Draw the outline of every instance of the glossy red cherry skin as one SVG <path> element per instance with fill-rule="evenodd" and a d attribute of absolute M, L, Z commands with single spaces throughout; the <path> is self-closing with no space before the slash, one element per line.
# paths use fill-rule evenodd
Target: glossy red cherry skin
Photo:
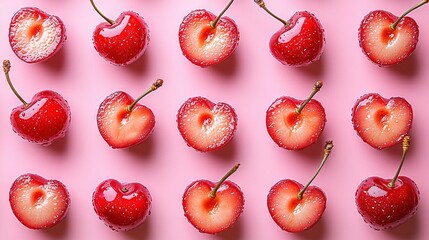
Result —
<path fill-rule="evenodd" d="M 363 181 L 359 186 L 356 192 L 356 204 L 359 212 L 362 216 L 365 222 L 369 224 L 371 228 L 378 230 L 382 230 L 396 227 L 404 223 L 414 216 L 417 210 L 420 198 L 419 191 L 415 182 L 409 178 L 404 176 L 399 176 L 393 188 L 389 187 L 390 179 L 384 179 L 377 177 L 370 177 Z"/>
<path fill-rule="evenodd" d="M 115 65 L 121 66 L 131 64 L 143 55 L 149 43 L 149 30 L 147 25 L 143 18 L 136 13 L 131 11 L 128 11 L 121 13 L 113 25 L 107 22 L 101 23 L 97 26 L 93 34 L 93 42 L 95 48 L 103 58 Z"/>
<path fill-rule="evenodd" d="M 324 30 L 318 19 L 312 14 L 305 11 L 295 13 L 290 19 L 288 26 L 284 26 L 271 37 L 269 45 L 272 55 L 283 64 L 298 67 L 308 65 L 318 60 L 323 52 L 325 43 Z"/>

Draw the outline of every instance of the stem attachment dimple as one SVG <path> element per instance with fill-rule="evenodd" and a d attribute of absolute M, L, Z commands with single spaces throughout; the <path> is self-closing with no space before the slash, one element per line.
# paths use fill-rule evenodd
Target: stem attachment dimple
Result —
<path fill-rule="evenodd" d="M 94 2 L 92 1 L 94 0 L 90 0 L 91 4 L 98 14 L 110 24 L 112 25 L 115 24 L 115 23 L 116 22 L 111 19 L 107 17 L 102 13 L 99 10 L 96 6 Z"/>
<path fill-rule="evenodd" d="M 218 190 L 224 181 L 235 172 L 236 172 L 240 165 L 241 164 L 236 164 L 224 177 L 220 180 L 212 191 L 210 192 L 209 197 L 213 199 L 216 197 L 216 194 Z"/>
<path fill-rule="evenodd" d="M 388 185 L 388 187 L 393 188 L 394 188 L 395 184 L 396 181 L 399 175 L 405 159 L 405 157 L 410 145 L 410 136 L 405 136 L 402 143 L 402 149 L 403 149 L 402 153 L 401 162 L 394 177 L 393 177 L 391 181 Z"/>
<path fill-rule="evenodd" d="M 235 0 L 230 0 L 230 1 L 220 14 L 219 14 L 215 20 L 211 22 L 210 23 L 211 28 L 214 29 L 216 26 L 218 22 L 225 12 L 227 11 L 234 1 Z"/>
<path fill-rule="evenodd" d="M 297 198 L 299 199 L 297 200 L 302 200 L 303 196 L 304 193 L 316 177 L 317 176 L 324 165 L 326 161 L 330 154 L 333 147 L 333 142 L 331 141 L 327 141 L 324 148 L 324 153 L 323 158 L 320 165 L 310 181 L 307 184 L 298 194 Z"/>
<path fill-rule="evenodd" d="M 156 90 L 163 85 L 163 80 L 161 79 L 157 79 L 145 93 L 133 101 L 133 103 L 128 106 L 127 109 L 128 112 L 131 112 L 137 103 L 144 97 L 150 93 Z"/>
<path fill-rule="evenodd" d="M 286 21 L 281 18 L 277 16 L 269 10 L 266 6 L 264 1 L 262 0 L 254 0 L 255 3 L 263 9 L 270 15 L 279 21 L 286 27 L 287 27 L 291 24 L 290 23 L 289 21 Z"/>
<path fill-rule="evenodd" d="M 323 85 L 323 82 L 321 81 L 317 81 L 313 87 L 312 93 L 310 95 L 299 107 L 295 110 L 297 114 L 300 114 L 304 108 L 310 101 L 315 95 L 318 91 L 319 92 Z"/>
<path fill-rule="evenodd" d="M 28 106 L 29 105 L 20 95 L 16 90 L 12 83 L 10 79 L 9 73 L 11 68 L 11 64 L 9 60 L 4 60 L 3 63 L 3 68 L 5 75 L 7 81 L 9 86 L 18 99 L 22 102 L 24 106 Z"/>
<path fill-rule="evenodd" d="M 420 7 L 429 2 L 429 0 L 422 0 L 422 1 L 413 7 L 408 10 L 403 14 L 399 17 L 398 18 L 394 23 L 390 26 L 392 30 L 396 30 L 396 28 L 399 22 L 407 15 L 411 12 Z"/>

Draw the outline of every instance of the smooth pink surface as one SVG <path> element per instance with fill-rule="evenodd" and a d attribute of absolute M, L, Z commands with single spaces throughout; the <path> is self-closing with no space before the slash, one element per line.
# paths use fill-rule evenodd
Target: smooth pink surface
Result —
<path fill-rule="evenodd" d="M 326 48 L 320 61 L 308 67 L 298 69 L 282 65 L 270 55 L 268 44 L 271 35 L 280 28 L 281 24 L 269 16 L 252 1 L 236 1 L 226 14 L 235 20 L 241 32 L 240 45 L 230 59 L 218 66 L 202 69 L 192 64 L 183 56 L 179 47 L 177 33 L 181 19 L 194 9 L 205 8 L 215 13 L 222 10 L 227 1 L 184 1 L 162 0 L 152 1 L 112 0 L 98 1 L 97 5 L 109 17 L 116 18 L 122 10 L 132 10 L 141 14 L 149 25 L 151 41 L 145 54 L 138 62 L 126 67 L 113 66 L 100 57 L 92 45 L 92 32 L 102 20 L 92 8 L 89 1 L 63 0 L 17 1 L 0 1 L 0 58 L 11 60 L 14 84 L 26 100 L 36 92 L 45 88 L 60 92 L 68 100 L 72 113 L 71 125 L 65 139 L 46 147 L 28 143 L 12 131 L 9 121 L 11 109 L 20 104 L 9 89 L 3 77 L 0 85 L 0 239 L 158 239 L 349 239 L 427 239 L 429 215 L 427 175 L 429 150 L 427 146 L 428 126 L 427 95 L 429 70 L 426 63 L 429 51 L 428 5 L 410 14 L 421 26 L 420 40 L 414 54 L 403 64 L 389 68 L 380 68 L 368 61 L 359 48 L 357 38 L 359 23 L 370 10 L 385 9 L 398 15 L 410 6 L 410 1 L 371 0 L 357 1 L 327 0 L 323 1 L 295 0 L 287 1 L 267 0 L 266 5 L 287 20 L 295 11 L 307 10 L 315 14 L 325 28 Z M 417 215 L 409 222 L 397 229 L 383 232 L 374 231 L 366 225 L 357 211 L 354 198 L 356 188 L 363 179 L 375 175 L 387 178 L 393 176 L 400 159 L 401 146 L 379 151 L 365 144 L 356 134 L 351 123 L 351 109 L 356 99 L 368 92 L 377 92 L 386 97 L 402 96 L 412 104 L 415 116 L 412 131 L 412 144 L 402 172 L 416 182 L 421 192 L 421 203 Z M 235 227 L 228 231 L 215 236 L 201 234 L 189 224 L 183 214 L 181 198 L 186 186 L 196 179 L 217 180 L 236 163 L 241 163 L 241 168 L 230 178 L 241 187 L 245 197 L 244 211 Z M 327 163 L 314 184 L 323 189 L 327 196 L 327 208 L 321 220 L 312 230 L 299 234 L 285 233 L 273 222 L 266 206 L 266 199 L 269 189 L 280 179 L 289 178 L 305 183 L 311 176 L 320 162 L 324 141 L 332 139 L 335 146 Z M 328 121 L 320 140 L 304 151 L 287 151 L 277 146 L 268 135 L 265 125 L 265 113 L 270 104 L 281 95 L 289 95 L 301 99 L 306 97 L 316 80 L 324 80 L 324 88 L 315 96 L 325 107 Z M 96 125 L 97 108 L 104 98 L 114 91 L 123 90 L 136 97 L 144 91 L 157 78 L 164 78 L 165 85 L 142 101 L 156 115 L 156 125 L 153 133 L 144 144 L 127 150 L 113 150 L 102 139 Z M 70 192 L 72 201 L 68 217 L 57 227 L 44 231 L 34 231 L 22 226 L 12 213 L 8 201 L 8 190 L 18 176 L 28 172 L 62 181 Z M 201 95 L 216 102 L 223 101 L 234 107 L 238 116 L 238 129 L 234 138 L 223 150 L 212 153 L 200 153 L 187 146 L 177 130 L 176 112 L 188 97 Z M 33 6 L 60 17 L 66 25 L 68 38 L 64 46 L 54 58 L 46 62 L 30 65 L 19 60 L 10 49 L 7 36 L 10 19 L 19 8 Z M 100 221 L 92 209 L 91 198 L 93 191 L 100 182 L 109 178 L 130 182 L 138 181 L 148 188 L 153 199 L 152 213 L 142 227 L 127 233 L 114 233 Z"/>

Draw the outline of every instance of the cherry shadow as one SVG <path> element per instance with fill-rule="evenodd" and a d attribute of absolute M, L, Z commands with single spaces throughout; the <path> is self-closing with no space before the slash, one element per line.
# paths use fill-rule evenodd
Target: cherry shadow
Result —
<path fill-rule="evenodd" d="M 150 159 L 152 155 L 153 157 L 154 152 L 155 144 L 156 146 L 156 142 L 155 135 L 154 137 L 152 133 L 145 141 L 137 145 L 127 148 L 126 151 L 131 154 L 137 157 L 139 157 L 139 159 Z"/>
<path fill-rule="evenodd" d="M 43 230 L 42 232 L 50 237 L 54 239 L 60 239 L 64 238 L 67 234 L 69 230 L 69 215 L 66 216 L 66 217 L 55 226 L 51 228 Z"/>
<path fill-rule="evenodd" d="M 220 63 L 213 66 L 209 66 L 208 68 L 212 71 L 216 72 L 216 73 L 225 77 L 220 79 L 224 80 L 231 80 L 231 78 L 227 78 L 234 76 L 236 73 L 238 68 L 239 60 L 237 57 L 237 51 L 224 61 Z M 232 79 L 236 79 L 237 78 L 232 78 Z"/>
<path fill-rule="evenodd" d="M 63 154 L 67 151 L 69 143 L 69 141 L 67 133 L 66 134 L 63 138 L 62 138 L 55 140 L 51 145 L 47 146 L 41 146 L 44 148 L 48 149 L 54 153 L 59 154 Z"/>
<path fill-rule="evenodd" d="M 151 225 L 150 216 L 148 216 L 148 218 L 138 227 L 134 229 L 124 232 L 123 235 L 130 239 L 149 239 L 151 234 Z"/>
<path fill-rule="evenodd" d="M 244 229 L 242 225 L 242 219 L 238 219 L 238 220 L 233 227 L 223 232 L 216 234 L 216 238 L 223 240 L 236 240 L 243 239 L 243 233 Z"/>
<path fill-rule="evenodd" d="M 138 59 L 134 62 L 127 66 L 124 67 L 132 73 L 137 75 L 141 75 L 145 73 L 146 73 L 150 66 L 150 52 L 148 48 L 143 55 Z"/>
<path fill-rule="evenodd" d="M 225 146 L 218 150 L 212 151 L 214 152 L 209 152 L 210 155 L 216 158 L 220 159 L 224 161 L 231 161 L 236 158 L 237 148 L 236 137 L 233 137 L 230 142 L 225 145 Z"/>
<path fill-rule="evenodd" d="M 297 236 L 302 239 L 310 239 L 308 240 L 315 239 L 326 239 L 327 234 L 326 233 L 326 227 L 327 225 L 324 219 L 324 217 L 322 217 L 316 225 L 315 225 L 311 228 L 303 232 L 299 233 L 297 233 Z"/>
<path fill-rule="evenodd" d="M 410 55 L 408 59 L 401 63 L 388 67 L 387 68 L 395 74 L 399 74 L 399 75 L 403 76 L 404 81 L 409 81 L 415 79 L 414 77 L 417 76 L 420 70 L 420 65 L 418 59 L 418 52 L 416 51 L 411 55 Z"/>
<path fill-rule="evenodd" d="M 58 74 L 59 73 L 63 72 L 64 69 L 66 64 L 66 59 L 67 49 L 68 51 L 67 46 L 63 46 L 54 56 L 47 60 L 43 62 L 42 63 L 41 65 L 49 69 L 49 71 L 53 72 Z"/>
<path fill-rule="evenodd" d="M 298 71 L 313 77 L 319 77 L 319 78 L 324 74 L 324 70 L 325 62 L 323 55 L 318 61 L 314 62 L 307 66 L 299 67 L 296 68 L 297 70 Z M 321 79 L 319 80 L 323 80 L 325 79 Z"/>
<path fill-rule="evenodd" d="M 385 232 L 390 235 L 394 237 L 396 239 L 416 239 L 420 234 L 421 236 L 420 231 L 421 228 L 419 218 L 419 211 L 415 216 L 405 223 L 401 225 L 396 228 L 386 230 Z"/>
<path fill-rule="evenodd" d="M 287 152 L 289 152 L 293 155 L 300 155 L 300 157 L 305 157 L 303 158 L 310 160 L 308 161 L 304 161 L 312 164 L 315 162 L 320 162 L 323 156 L 324 150 L 325 145 L 327 140 L 333 140 L 331 139 L 326 139 L 324 135 L 325 135 L 323 132 L 322 134 L 316 142 L 306 148 L 299 150 L 291 150 Z M 335 149 L 335 141 L 333 141 L 334 147 Z"/>

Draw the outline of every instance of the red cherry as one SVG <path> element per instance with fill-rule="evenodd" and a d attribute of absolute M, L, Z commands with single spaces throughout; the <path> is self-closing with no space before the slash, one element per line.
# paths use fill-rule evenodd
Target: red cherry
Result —
<path fill-rule="evenodd" d="M 429 2 L 428 0 L 424 0 L 404 13 L 399 18 L 392 14 L 392 13 L 380 10 L 372 11 L 364 17 L 359 28 L 359 44 L 363 52 L 368 58 L 372 62 L 380 66 L 386 66 L 400 63 L 406 60 L 414 51 L 418 42 L 419 34 L 419 29 L 417 24 L 414 19 L 405 16 L 410 12 Z"/>
<path fill-rule="evenodd" d="M 49 90 L 42 91 L 34 95 L 31 102 L 27 103 L 18 93 L 13 86 L 9 77 L 10 65 L 9 61 L 5 59 L 3 66 L 7 81 L 11 89 L 23 104 L 13 109 L 11 115 L 11 124 L 14 131 L 20 136 L 28 141 L 48 146 L 55 140 L 64 137 L 70 123 L 70 109 L 66 100 L 56 92 Z"/>
<path fill-rule="evenodd" d="M 281 97 L 272 103 L 266 114 L 266 124 L 267 130 L 272 139 L 281 147 L 290 150 L 296 150 L 305 148 L 317 141 L 324 129 L 326 120 L 326 115 L 323 106 L 316 100 L 312 99 L 317 92 L 321 89 L 323 83 L 319 80 L 314 86 L 312 92 L 308 98 L 304 101 L 297 100 L 291 97 Z"/>
<path fill-rule="evenodd" d="M 325 146 L 323 159 L 319 167 L 314 175 L 307 185 L 305 186 L 293 180 L 287 179 L 282 180 L 277 183 L 271 188 L 267 198 L 267 204 L 270 215 L 276 223 L 282 230 L 290 232 L 302 232 L 314 226 L 321 218 L 326 208 L 326 196 L 322 190 L 315 186 L 309 186 L 318 174 L 325 163 L 333 147 L 332 141 L 328 141 Z"/>
<path fill-rule="evenodd" d="M 92 200 L 95 212 L 105 224 L 113 230 L 118 231 L 127 231 L 135 228 L 142 224 L 150 213 L 151 205 L 151 197 L 146 187 L 139 183 L 124 183 L 122 184 L 117 181 L 112 179 L 108 179 L 99 184 L 93 194 Z"/>
<path fill-rule="evenodd" d="M 233 226 L 243 211 L 244 203 L 244 199 L 243 194 L 238 185 L 230 181 L 225 180 L 238 169 L 239 165 L 237 163 L 217 184 L 207 180 L 200 180 L 192 182 L 186 189 L 183 198 L 182 203 L 185 215 L 189 222 L 198 230 L 203 233 L 215 234 L 227 230 Z"/>
<path fill-rule="evenodd" d="M 222 16 L 234 1 L 231 0 L 222 13 L 217 16 L 206 10 L 195 10 L 188 14 L 183 20 L 180 26 L 179 33 L 179 41 L 181 49 L 185 57 L 194 64 L 203 67 L 205 67 L 219 63 L 223 61 L 232 55 L 238 45 L 239 39 L 239 31 L 237 25 L 231 18 Z"/>
<path fill-rule="evenodd" d="M 124 148 L 136 145 L 146 140 L 154 129 L 155 123 L 155 117 L 152 111 L 149 108 L 137 103 L 146 95 L 162 86 L 164 80 L 158 79 L 150 88 L 148 91 L 138 98 L 134 100 L 131 96 L 124 92 L 120 91 L 111 94 L 100 104 L 97 115 L 97 125 L 100 133 L 104 140 L 113 148 Z"/>
<path fill-rule="evenodd" d="M 358 211 L 362 216 L 365 222 L 372 228 L 376 230 L 381 230 L 398 227 L 400 225 L 406 222 L 416 214 L 420 198 L 420 194 L 415 182 L 409 178 L 404 176 L 399 176 L 409 145 L 409 138 L 407 135 L 403 141 L 403 151 L 401 163 L 393 179 L 383 179 L 379 177 L 370 177 L 361 182 L 357 189 L 355 198 Z"/>
<path fill-rule="evenodd" d="M 94 8 L 108 23 L 100 23 L 96 28 L 93 34 L 93 42 L 95 48 L 103 58 L 115 65 L 121 66 L 131 64 L 143 55 L 149 42 L 149 30 L 147 25 L 143 18 L 136 13 L 131 11 L 122 12 L 115 22 L 103 15 L 97 8 L 92 0 L 90 0 Z"/>
<path fill-rule="evenodd" d="M 268 13 L 282 23 L 283 27 L 272 36 L 269 44 L 272 55 L 283 64 L 297 67 L 306 66 L 318 60 L 323 52 L 325 43 L 324 30 L 318 19 L 312 14 L 306 11 L 297 12 L 287 21 L 284 20 L 278 17 L 268 10 L 263 0 L 254 0 L 258 5 Z"/>
<path fill-rule="evenodd" d="M 47 180 L 40 176 L 33 174 L 23 174 L 14 181 L 9 193 L 9 200 L 12 211 L 18 220 L 25 226 L 31 229 L 43 229 L 50 228 L 58 224 L 67 214 L 71 202 L 69 194 L 65 185 L 56 180 Z"/>
<path fill-rule="evenodd" d="M 46 60 L 54 56 L 62 47 L 67 37 L 66 33 L 66 29 L 63 22 L 58 16 L 50 15 L 37 8 L 31 7 L 21 8 L 12 18 L 9 29 L 9 42 L 13 51 L 17 56 L 19 58 L 25 62 L 30 63 L 34 63 Z"/>

